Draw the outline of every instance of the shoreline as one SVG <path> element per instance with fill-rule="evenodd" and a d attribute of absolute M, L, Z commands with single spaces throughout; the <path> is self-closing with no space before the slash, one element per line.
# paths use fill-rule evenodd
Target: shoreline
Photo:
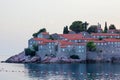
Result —
<path fill-rule="evenodd" d="M 88 61 L 84 61 L 74 62 L 11 62 L 1 61 L 0 63 L 10 63 L 23 64 L 79 64 L 83 63 L 84 64 L 97 63 L 112 63 L 112 64 L 116 63 L 120 63 L 120 61 L 110 62 L 112 61 L 103 61 L 89 60 L 90 61 L 86 60 Z"/>

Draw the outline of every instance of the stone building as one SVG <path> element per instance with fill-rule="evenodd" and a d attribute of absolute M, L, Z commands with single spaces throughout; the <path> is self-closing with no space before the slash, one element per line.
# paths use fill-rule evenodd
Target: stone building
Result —
<path fill-rule="evenodd" d="M 92 33 L 91 36 L 92 34 L 92 38 L 120 38 L 120 34 L 116 34 L 108 33 Z"/>
<path fill-rule="evenodd" d="M 36 36 L 39 38 L 46 38 L 46 39 L 50 38 L 50 36 L 48 32 L 43 32 L 41 33 L 40 33 Z"/>
<path fill-rule="evenodd" d="M 31 48 L 31 50 L 33 45 L 35 45 L 33 44 L 38 45 L 38 49 L 37 54 L 38 55 L 43 59 L 47 56 L 62 58 L 68 58 L 66 59 L 70 58 L 71 55 L 75 55 L 79 56 L 80 60 L 85 60 L 89 59 L 98 60 L 111 60 L 112 57 L 120 57 L 120 34 L 102 33 L 93 33 L 92 32 L 91 37 L 85 37 L 83 34 L 85 33 L 73 34 L 55 34 L 56 40 L 51 40 L 46 38 L 49 38 L 49 34 L 46 33 L 42 34 L 44 33 L 40 34 L 39 34 L 38 38 L 31 38 L 28 42 L 28 48 Z M 94 52 L 89 52 L 86 50 L 86 46 L 87 42 L 90 42 L 88 41 L 93 41 L 96 46 L 97 50 Z M 103 38 L 101 39 L 98 38 Z"/>

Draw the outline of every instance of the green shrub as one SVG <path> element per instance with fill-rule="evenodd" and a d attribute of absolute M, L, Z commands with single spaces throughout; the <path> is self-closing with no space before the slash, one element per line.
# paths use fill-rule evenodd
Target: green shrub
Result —
<path fill-rule="evenodd" d="M 27 48 L 23 51 L 25 51 L 25 55 L 28 56 L 30 55 L 32 57 L 36 55 L 36 52 L 35 51 L 30 49 L 31 48 Z"/>
<path fill-rule="evenodd" d="M 95 46 L 94 42 L 91 41 L 87 43 L 87 50 L 90 51 L 96 51 L 96 44 Z"/>

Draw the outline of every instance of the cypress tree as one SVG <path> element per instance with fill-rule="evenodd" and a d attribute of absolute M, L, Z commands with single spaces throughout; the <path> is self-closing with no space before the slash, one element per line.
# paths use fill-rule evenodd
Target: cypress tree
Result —
<path fill-rule="evenodd" d="M 68 34 L 69 33 L 68 26 L 66 26 L 65 28 L 64 26 L 63 33 L 64 34 Z"/>
<path fill-rule="evenodd" d="M 107 33 L 108 29 L 107 26 L 107 22 L 105 22 L 104 33 Z"/>

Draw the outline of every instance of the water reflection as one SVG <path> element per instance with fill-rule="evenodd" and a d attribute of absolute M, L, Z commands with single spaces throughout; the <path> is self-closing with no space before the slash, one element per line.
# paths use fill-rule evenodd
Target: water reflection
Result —
<path fill-rule="evenodd" d="M 97 64 L 26 64 L 24 65 L 28 73 L 26 74 L 31 78 L 35 78 L 37 80 L 86 80 L 84 79 L 89 80 L 93 79 L 105 80 L 109 80 L 111 79 L 114 80 L 112 79 L 116 80 L 120 79 L 120 64 L 115 64 L 105 63 L 101 64 L 99 63 Z"/>
<path fill-rule="evenodd" d="M 86 73 L 86 64 L 25 64 L 25 68 L 28 69 L 28 75 L 34 77 L 39 77 L 40 79 L 49 80 L 55 80 L 53 79 L 61 80 L 65 79 L 70 80 L 77 80 L 79 76 L 80 73 Z M 84 80 L 84 75 L 81 79 L 83 78 Z"/>

